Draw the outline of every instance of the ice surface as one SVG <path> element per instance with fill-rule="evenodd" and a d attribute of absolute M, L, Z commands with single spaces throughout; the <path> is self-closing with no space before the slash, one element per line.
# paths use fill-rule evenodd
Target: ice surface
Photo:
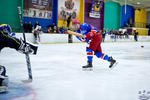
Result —
<path fill-rule="evenodd" d="M 32 88 L 34 92 L 34 98 L 30 98 L 22 97 L 14 100 L 138 100 L 139 96 L 138 92 L 143 90 L 150 91 L 150 42 L 132 42 L 128 43 L 103 43 L 102 48 L 103 52 L 113 57 L 119 62 L 117 66 L 113 69 L 109 69 L 109 62 L 94 57 L 93 61 L 94 71 L 82 71 L 82 65 L 86 65 L 86 54 L 85 50 L 86 44 L 82 43 L 64 44 L 40 44 L 39 47 L 38 53 L 36 56 L 32 55 L 30 57 L 32 67 L 33 77 L 33 82 L 29 84 L 25 84 L 27 86 Z M 5 66 L 7 69 L 7 73 L 11 82 L 22 84 L 21 80 L 27 79 L 28 77 L 26 63 L 25 59 L 25 55 L 21 54 L 14 50 L 9 48 L 6 48 L 1 51 L 0 56 L 0 64 Z M 144 48 L 140 48 L 143 44 Z"/>

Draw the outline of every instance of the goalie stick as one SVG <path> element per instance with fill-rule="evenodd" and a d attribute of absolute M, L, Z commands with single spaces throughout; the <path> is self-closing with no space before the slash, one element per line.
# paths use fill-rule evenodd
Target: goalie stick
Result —
<path fill-rule="evenodd" d="M 32 72 L 31 67 L 30 58 L 28 53 L 25 53 L 27 66 L 28 72 L 28 78 L 29 76 L 28 80 L 23 80 L 23 82 L 28 83 L 28 82 L 32 82 L 33 77 L 32 76 Z M 21 8 L 22 7 L 18 6 L 19 16 L 20 18 L 21 28 L 23 32 L 23 36 L 25 44 L 25 47 L 27 45 L 26 40 L 26 39 L 23 27 L 23 21 L 22 17 Z"/>

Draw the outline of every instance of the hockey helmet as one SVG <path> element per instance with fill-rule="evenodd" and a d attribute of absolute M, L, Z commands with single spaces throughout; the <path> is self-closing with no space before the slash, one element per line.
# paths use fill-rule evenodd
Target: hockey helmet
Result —
<path fill-rule="evenodd" d="M 85 35 L 89 32 L 91 31 L 91 25 L 87 24 L 88 23 L 84 23 L 80 25 L 81 31 L 83 34 L 84 35 Z"/>
<path fill-rule="evenodd" d="M 11 34 L 12 29 L 11 28 L 8 24 L 1 24 L 0 26 L 0 30 L 4 32 L 6 34 Z"/>

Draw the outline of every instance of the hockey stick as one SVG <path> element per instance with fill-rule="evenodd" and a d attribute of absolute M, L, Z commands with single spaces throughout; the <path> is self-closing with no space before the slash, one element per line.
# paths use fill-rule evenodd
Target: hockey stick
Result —
<path fill-rule="evenodd" d="M 67 29 L 67 33 L 73 35 L 79 36 L 80 37 L 85 38 L 85 36 L 76 32 L 75 32 L 68 30 Z"/>
<path fill-rule="evenodd" d="M 28 76 L 29 76 L 28 80 L 23 80 L 23 82 L 28 83 L 28 82 L 32 82 L 32 78 L 33 80 L 32 76 L 32 72 L 31 67 L 30 58 L 28 53 L 25 53 L 27 66 L 28 72 Z M 25 44 L 25 47 L 27 45 L 26 40 L 26 39 L 23 27 L 23 22 L 21 10 L 21 7 L 18 6 L 19 15 L 20 19 L 21 27 L 23 32 L 23 36 Z"/>

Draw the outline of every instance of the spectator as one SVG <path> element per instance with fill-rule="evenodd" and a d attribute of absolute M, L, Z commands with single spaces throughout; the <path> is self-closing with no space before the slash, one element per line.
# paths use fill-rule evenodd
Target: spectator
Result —
<path fill-rule="evenodd" d="M 102 30 L 102 41 L 103 43 L 105 39 L 106 31 L 104 30 Z"/>
<path fill-rule="evenodd" d="M 33 24 L 32 26 L 31 21 L 29 21 L 28 28 L 28 32 L 31 33 L 32 33 L 33 28 Z"/>
<path fill-rule="evenodd" d="M 129 38 L 127 31 L 124 32 L 125 38 Z"/>
<path fill-rule="evenodd" d="M 50 26 L 47 31 L 48 33 L 52 33 L 52 28 Z"/>
<path fill-rule="evenodd" d="M 59 32 L 62 33 L 64 33 L 65 30 L 63 26 L 59 28 Z"/>
<path fill-rule="evenodd" d="M 57 27 L 58 26 L 54 26 L 53 32 L 55 33 L 59 33 L 59 31 Z"/>
<path fill-rule="evenodd" d="M 25 21 L 23 25 L 24 32 L 28 32 L 28 25 L 26 21 Z"/>
<path fill-rule="evenodd" d="M 34 26 L 34 30 L 35 29 L 37 25 L 40 26 L 39 22 L 37 20 Z"/>
<path fill-rule="evenodd" d="M 48 25 L 48 27 L 51 27 L 52 31 L 54 30 L 54 26 L 56 26 L 54 22 L 52 25 Z"/>
<path fill-rule="evenodd" d="M 137 33 L 135 29 L 134 32 L 134 40 L 137 41 L 138 41 L 137 37 L 138 35 L 138 31 Z"/>
<path fill-rule="evenodd" d="M 67 26 L 69 30 L 69 28 L 72 17 L 71 13 L 67 19 Z M 69 43 L 72 43 L 72 35 L 68 34 Z"/>

